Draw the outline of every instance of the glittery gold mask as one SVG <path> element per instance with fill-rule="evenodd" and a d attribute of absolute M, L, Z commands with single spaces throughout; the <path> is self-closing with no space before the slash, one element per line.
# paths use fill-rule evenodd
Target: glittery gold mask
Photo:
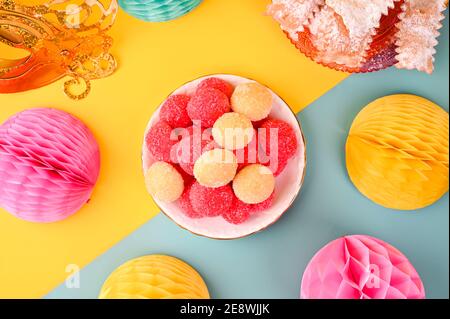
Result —
<path fill-rule="evenodd" d="M 109 53 L 112 43 L 112 38 L 106 34 L 114 22 L 118 9 L 117 0 L 0 0 L 0 45 L 5 44 L 13 48 L 25 50 L 29 54 L 24 57 L 4 58 L 0 57 L 0 93 L 9 93 L 20 92 L 45 86 L 65 76 L 71 77 L 64 84 L 64 91 L 70 98 L 78 100 L 85 97 L 89 94 L 91 87 L 90 81 L 111 75 L 117 67 L 114 57 Z"/>

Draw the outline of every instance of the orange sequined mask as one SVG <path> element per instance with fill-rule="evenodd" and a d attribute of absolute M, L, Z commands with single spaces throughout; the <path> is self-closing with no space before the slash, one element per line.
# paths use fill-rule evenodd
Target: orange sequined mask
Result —
<path fill-rule="evenodd" d="M 26 50 L 30 55 L 19 58 L 0 58 L 0 93 L 14 93 L 38 88 L 49 84 L 65 76 L 71 77 L 64 84 L 64 91 L 70 98 L 78 100 L 85 97 L 89 94 L 91 87 L 90 81 L 106 77 L 112 74 L 116 68 L 116 61 L 109 51 L 112 45 L 112 38 L 106 34 L 114 22 L 118 9 L 117 0 L 49 0 L 45 2 L 41 0 L 0 0 L 0 42 L 14 48 Z"/>

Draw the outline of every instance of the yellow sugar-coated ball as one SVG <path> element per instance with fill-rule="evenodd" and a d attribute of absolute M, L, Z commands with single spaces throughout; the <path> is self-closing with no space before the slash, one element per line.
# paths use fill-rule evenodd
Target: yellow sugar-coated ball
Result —
<path fill-rule="evenodd" d="M 196 270 L 184 262 L 176 258 L 167 256 L 157 255 L 151 255 L 142 257 L 129 261 L 122 265 L 113 272 L 104 283 L 99 296 L 100 299 L 209 299 L 210 297 L 206 284 Z"/>
<path fill-rule="evenodd" d="M 182 176 L 172 165 L 165 162 L 154 162 L 150 167 L 145 174 L 145 180 L 146 186 L 148 191 L 154 198 L 164 202 L 169 203 L 173 202 L 180 198 L 183 192 L 184 188 L 184 181 Z"/>
<path fill-rule="evenodd" d="M 354 121 L 349 134 L 346 146 L 346 160 L 347 168 L 350 178 L 359 191 L 374 202 L 385 207 L 400 210 L 415 210 L 431 205 L 441 198 L 449 190 L 449 117 L 448 113 L 435 104 L 421 97 L 410 95 L 393 95 L 376 100 L 364 108 L 358 115 Z"/>
<path fill-rule="evenodd" d="M 194 167 L 194 175 L 200 185 L 205 186 L 205 187 L 216 188 L 224 186 L 231 182 L 235 176 L 238 166 L 237 158 L 231 151 L 217 148 L 203 154 L 196 160 Z"/>
<path fill-rule="evenodd" d="M 272 172 L 268 167 L 258 164 L 250 165 L 242 169 L 236 176 L 233 182 L 233 189 L 237 197 L 243 202 L 249 204 L 256 204 L 266 201 L 272 194 L 275 187 L 275 178 Z"/>
<path fill-rule="evenodd" d="M 260 84 L 255 82 L 249 82 L 237 86 L 231 98 L 231 106 L 233 111 L 244 115 L 252 121 L 259 121 L 267 118 L 271 111 L 273 102 L 273 98 L 271 92 L 267 88 Z"/>
<path fill-rule="evenodd" d="M 222 147 L 231 150 L 243 149 L 252 141 L 254 134 L 254 130 L 252 122 L 245 116 L 241 114 L 232 112 L 231 113 L 227 113 L 220 117 L 215 123 L 212 132 L 215 142 Z"/>

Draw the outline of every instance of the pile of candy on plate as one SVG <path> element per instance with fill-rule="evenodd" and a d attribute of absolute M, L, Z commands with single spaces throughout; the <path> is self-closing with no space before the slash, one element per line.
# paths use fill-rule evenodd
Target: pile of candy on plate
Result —
<path fill-rule="evenodd" d="M 249 81 L 235 86 L 214 76 L 200 82 L 194 93 L 190 95 L 177 94 L 169 97 L 161 107 L 158 121 L 151 126 L 146 135 L 145 142 L 153 162 L 144 174 L 148 191 L 155 199 L 167 203 L 177 203 L 188 217 L 193 218 L 222 217 L 231 224 L 241 224 L 250 219 L 252 215 L 270 208 L 274 201 L 276 177 L 282 173 L 290 160 L 297 153 L 298 145 L 296 132 L 290 124 L 270 116 L 273 105 L 273 93 L 261 84 Z"/>
<path fill-rule="evenodd" d="M 379 0 L 375 1 L 359 0 L 273 0 L 268 9 L 268 14 L 273 16 L 296 46 L 317 62 L 338 69 L 351 72 L 365 72 L 378 70 L 395 64 L 397 68 L 414 69 L 429 73 L 433 73 L 435 48 L 439 34 L 438 30 L 442 27 L 441 22 L 444 18 L 443 12 L 448 4 L 447 0 Z"/>

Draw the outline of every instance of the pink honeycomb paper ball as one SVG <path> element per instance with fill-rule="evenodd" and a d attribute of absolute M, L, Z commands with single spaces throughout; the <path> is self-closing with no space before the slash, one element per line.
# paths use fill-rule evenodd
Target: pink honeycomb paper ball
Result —
<path fill-rule="evenodd" d="M 24 111 L 13 116 L 0 126 L 0 206 L 12 214 L 22 219 L 33 222 L 46 223 L 60 221 L 75 213 L 89 200 L 99 174 L 100 164 L 100 155 L 98 145 L 92 133 L 80 120 L 65 112 L 47 108 L 41 108 Z"/>
<path fill-rule="evenodd" d="M 340 238 L 328 244 L 315 255 L 308 265 L 303 276 L 301 287 L 301 298 L 306 299 L 425 299 L 425 294 L 424 286 L 417 272 L 405 256 L 398 250 L 392 246 L 378 239 L 368 236 L 356 235 Z"/>

